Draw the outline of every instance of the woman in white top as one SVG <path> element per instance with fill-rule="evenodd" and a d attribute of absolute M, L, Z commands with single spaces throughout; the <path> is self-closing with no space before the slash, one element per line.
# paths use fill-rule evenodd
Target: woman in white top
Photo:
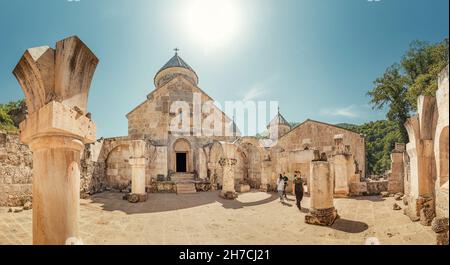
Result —
<path fill-rule="evenodd" d="M 283 196 L 285 185 L 285 183 L 282 175 L 280 173 L 280 176 L 278 180 L 277 181 L 277 188 L 278 194 L 280 198 L 280 202 L 283 202 L 284 200 Z"/>

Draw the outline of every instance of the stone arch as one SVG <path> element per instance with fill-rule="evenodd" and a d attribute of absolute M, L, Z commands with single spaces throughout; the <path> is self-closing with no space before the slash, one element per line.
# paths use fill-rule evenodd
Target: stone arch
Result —
<path fill-rule="evenodd" d="M 194 170 L 193 165 L 193 152 L 191 148 L 191 144 L 187 139 L 183 138 L 179 138 L 173 143 L 172 148 L 171 154 L 172 158 L 171 160 L 172 162 L 172 168 L 174 172 L 191 172 Z"/>
<path fill-rule="evenodd" d="M 249 174 L 249 162 L 248 157 L 245 152 L 242 148 L 237 147 L 236 150 L 236 154 L 235 156 L 236 160 L 235 173 L 234 177 L 237 182 L 236 183 L 241 180 L 248 180 Z"/>
<path fill-rule="evenodd" d="M 129 186 L 131 179 L 131 168 L 129 164 L 129 160 L 130 154 L 129 145 L 123 143 L 115 146 L 108 154 L 105 160 L 106 174 L 107 186 L 117 189 L 123 189 Z"/>
<path fill-rule="evenodd" d="M 123 139 L 112 138 L 110 139 L 103 140 L 102 146 L 98 159 L 100 161 L 105 161 L 105 163 L 107 159 L 112 150 L 113 150 L 119 146 L 126 144 L 127 144 L 127 141 Z"/>
<path fill-rule="evenodd" d="M 222 185 L 223 181 L 223 169 L 220 165 L 219 162 L 222 157 L 223 157 L 224 151 L 222 146 L 221 143 L 216 141 L 212 145 L 209 151 L 208 162 L 208 166 L 209 176 L 210 180 L 213 185 L 218 184 Z"/>
<path fill-rule="evenodd" d="M 239 143 L 239 149 L 241 149 L 246 156 L 247 164 L 248 179 L 250 183 L 249 183 L 252 188 L 259 188 L 262 182 L 261 178 L 262 176 L 262 157 L 261 150 L 254 145 L 256 144 L 252 141 L 243 141 Z"/>

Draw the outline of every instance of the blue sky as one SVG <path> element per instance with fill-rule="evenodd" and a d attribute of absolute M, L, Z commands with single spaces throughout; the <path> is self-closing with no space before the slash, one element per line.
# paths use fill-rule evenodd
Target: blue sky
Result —
<path fill-rule="evenodd" d="M 23 98 L 23 94 L 17 82 L 11 73 L 25 49 L 36 46 L 47 45 L 53 46 L 56 41 L 71 35 L 77 35 L 90 47 L 100 60 L 91 88 L 89 103 L 89 109 L 97 126 L 97 136 L 102 137 L 127 135 L 127 122 L 125 115 L 144 100 L 147 94 L 154 89 L 153 83 L 154 73 L 173 56 L 173 47 L 181 48 L 180 56 L 195 69 L 200 79 L 199 86 L 217 101 L 250 99 L 255 100 L 278 100 L 285 117 L 290 121 L 302 121 L 309 118 L 331 123 L 349 122 L 358 124 L 384 118 L 384 112 L 371 110 L 366 93 L 372 86 L 372 81 L 394 62 L 398 62 L 411 41 L 418 39 L 436 43 L 448 36 L 449 0 L 382 0 L 377 2 L 365 0 L 230 0 L 233 12 L 233 31 L 217 44 L 206 43 L 185 17 L 190 11 L 190 0 L 170 0 L 160 1 L 138 0 L 81 0 L 77 1 L 61 0 L 0 0 L 0 103 Z M 208 19 L 215 19 L 217 10 L 212 10 Z"/>

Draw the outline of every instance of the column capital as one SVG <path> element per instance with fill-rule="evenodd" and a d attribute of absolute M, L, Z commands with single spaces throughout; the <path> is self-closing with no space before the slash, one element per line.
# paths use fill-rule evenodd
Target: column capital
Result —
<path fill-rule="evenodd" d="M 219 164 L 223 167 L 228 166 L 235 166 L 237 164 L 237 160 L 233 158 L 222 158 L 219 160 Z"/>
<path fill-rule="evenodd" d="M 52 101 L 37 111 L 29 115 L 27 119 L 20 124 L 20 128 L 21 132 L 20 136 L 22 143 L 29 144 L 36 138 L 52 136 L 65 137 L 70 137 L 80 141 L 84 144 L 95 142 L 96 126 L 88 117 L 82 115 L 78 112 L 62 103 Z"/>
<path fill-rule="evenodd" d="M 142 158 L 129 158 L 129 164 L 132 166 L 145 166 L 146 162 L 146 158 L 140 157 Z"/>
<path fill-rule="evenodd" d="M 131 155 L 130 158 L 141 158 L 145 156 L 146 142 L 143 140 L 132 140 L 130 144 L 130 151 Z"/>

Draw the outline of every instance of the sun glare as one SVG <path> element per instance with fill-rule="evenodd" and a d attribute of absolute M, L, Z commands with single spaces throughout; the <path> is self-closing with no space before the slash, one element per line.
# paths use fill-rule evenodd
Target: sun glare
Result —
<path fill-rule="evenodd" d="M 225 45 L 233 40 L 239 29 L 239 13 L 235 1 L 229 0 L 192 0 L 187 3 L 185 24 L 187 31 L 191 38 L 206 48 L 214 48 Z"/>

